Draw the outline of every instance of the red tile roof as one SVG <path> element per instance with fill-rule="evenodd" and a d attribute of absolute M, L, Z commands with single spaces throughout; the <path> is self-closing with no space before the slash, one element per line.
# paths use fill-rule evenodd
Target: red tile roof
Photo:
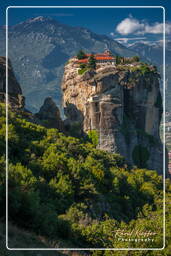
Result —
<path fill-rule="evenodd" d="M 104 56 L 100 55 L 102 56 L 99 55 L 94 57 L 96 58 L 94 59 L 99 60 L 113 60 L 115 59 L 111 56 Z M 88 58 L 84 58 L 86 59 L 81 59 L 76 62 L 80 63 L 87 63 L 88 62 Z"/>
<path fill-rule="evenodd" d="M 87 63 L 88 62 L 88 58 L 84 59 L 81 59 L 76 62 L 80 63 Z"/>
<path fill-rule="evenodd" d="M 95 59 L 98 60 L 113 60 L 114 58 L 110 56 L 99 56 L 101 57 L 97 56 L 97 58 L 95 55 Z"/>

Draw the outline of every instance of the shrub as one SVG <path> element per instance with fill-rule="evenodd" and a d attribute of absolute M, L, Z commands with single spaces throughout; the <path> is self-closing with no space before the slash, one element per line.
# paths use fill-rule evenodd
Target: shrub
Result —
<path fill-rule="evenodd" d="M 85 67 L 86 68 L 78 69 L 78 74 L 81 75 L 85 73 L 85 72 L 89 70 L 89 68 Z"/>
<path fill-rule="evenodd" d="M 87 67 L 87 65 L 83 63 L 81 64 L 80 65 L 80 69 L 83 69 Z"/>
<path fill-rule="evenodd" d="M 135 56 L 131 58 L 134 60 L 132 61 L 139 62 L 140 60 L 139 56 Z"/>
<path fill-rule="evenodd" d="M 92 143 L 95 147 L 98 145 L 99 141 L 99 132 L 96 130 L 91 130 L 89 131 L 88 132 L 88 137 Z"/>
<path fill-rule="evenodd" d="M 140 70 L 143 75 L 150 72 L 150 70 L 148 66 L 144 64 L 140 66 Z"/>

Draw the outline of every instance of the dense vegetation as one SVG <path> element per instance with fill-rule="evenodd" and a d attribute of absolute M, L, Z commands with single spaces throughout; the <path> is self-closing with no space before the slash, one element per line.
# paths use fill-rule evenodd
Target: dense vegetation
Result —
<path fill-rule="evenodd" d="M 127 58 L 120 56 L 116 56 L 116 65 L 123 64 L 131 64 L 137 62 L 141 61 L 140 60 L 139 56 L 135 56 Z"/>
<path fill-rule="evenodd" d="M 118 64 L 117 67 L 118 70 L 122 70 L 134 72 L 136 71 L 140 73 L 139 74 L 143 75 L 151 73 L 151 74 L 155 74 L 153 73 L 157 74 L 157 71 L 156 66 L 148 66 L 150 65 L 142 62 L 139 62 L 139 65 L 131 66 L 130 66 L 123 64 Z"/>
<path fill-rule="evenodd" d="M 55 129 L 47 129 L 38 125 L 31 123 L 23 118 L 22 113 L 18 114 L 10 111 L 9 116 L 9 170 L 8 174 L 9 186 L 9 222 L 20 228 L 46 238 L 52 246 L 65 247 L 82 247 L 86 248 L 103 247 L 150 247 L 154 248 L 163 246 L 162 237 L 162 224 L 163 220 L 162 209 L 163 202 L 162 179 L 155 171 L 151 171 L 144 169 L 128 169 L 123 158 L 120 155 L 108 153 L 95 148 L 97 141 L 97 135 L 95 132 L 89 135 L 89 140 L 84 141 L 77 138 L 66 136 Z M 1 191 L 0 196 L 0 201 L 1 205 L 5 204 L 5 160 L 4 156 L 5 144 L 4 134 L 5 130 L 5 110 L 3 105 L 0 105 L 0 152 L 2 156 L 0 160 L 1 171 L 0 176 Z M 134 241 L 122 241 L 115 233 L 120 229 L 126 231 L 138 230 L 146 232 L 149 231 L 157 233 L 152 237 L 155 241 L 136 241 L 135 232 L 131 237 Z M 162 251 L 141 253 L 134 255 L 169 255 L 169 245 L 166 254 L 158 254 Z M 92 255 L 112 255 L 112 252 L 105 252 L 93 251 Z M 114 255 L 133 255 L 125 251 L 120 252 L 114 252 Z M 171 188 L 168 181 L 168 191 L 167 196 L 171 198 Z M 5 213 L 1 207 L 0 217 L 4 218 Z M 171 220 L 168 219 L 167 228 L 171 225 Z M 167 209 L 167 215 L 171 212 Z"/>
<path fill-rule="evenodd" d="M 78 74 L 81 75 L 85 73 L 85 72 L 89 70 L 88 66 L 85 64 L 80 64 L 80 66 L 78 70 Z"/>

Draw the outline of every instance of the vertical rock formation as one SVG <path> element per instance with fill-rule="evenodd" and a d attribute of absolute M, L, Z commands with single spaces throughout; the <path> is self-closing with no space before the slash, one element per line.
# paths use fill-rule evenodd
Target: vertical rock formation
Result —
<path fill-rule="evenodd" d="M 99 134 L 99 143 L 98 147 L 103 150 L 109 151 L 115 153 L 119 153 L 125 157 L 129 164 L 143 168 L 147 168 L 156 170 L 161 174 L 163 170 L 163 148 L 159 134 L 159 129 L 162 113 L 162 101 L 159 86 L 159 76 L 155 69 L 149 65 L 145 70 L 141 64 L 131 65 L 123 65 L 117 66 L 105 65 L 96 69 L 96 72 L 88 71 L 81 75 L 78 74 L 78 66 L 72 58 L 65 68 L 62 86 L 63 92 L 63 101 L 66 113 L 68 106 L 74 106 L 74 109 L 78 111 L 77 120 L 79 116 L 81 117 L 79 120 L 86 134 L 89 130 L 96 130 Z M 71 122 L 74 122 L 73 117 Z"/>
<path fill-rule="evenodd" d="M 44 103 L 41 107 L 39 111 L 35 116 L 41 122 L 39 123 L 49 128 L 56 128 L 60 130 L 60 131 L 63 130 L 63 124 L 62 120 L 60 116 L 60 112 L 54 101 L 53 101 L 51 97 L 47 97 L 44 101 Z"/>
<path fill-rule="evenodd" d="M 8 101 L 10 105 L 11 105 L 13 109 L 20 109 L 24 107 L 24 96 L 22 95 L 22 91 L 20 86 L 15 77 L 12 67 L 11 63 L 8 59 Z M 5 102 L 6 96 L 6 58 L 4 57 L 0 57 L 0 102 Z"/>

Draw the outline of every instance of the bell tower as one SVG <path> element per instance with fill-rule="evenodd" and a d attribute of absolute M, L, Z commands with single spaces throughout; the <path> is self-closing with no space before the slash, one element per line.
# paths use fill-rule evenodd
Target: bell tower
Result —
<path fill-rule="evenodd" d="M 112 55 L 111 51 L 107 48 L 105 48 L 104 54 L 108 56 L 112 56 Z"/>

